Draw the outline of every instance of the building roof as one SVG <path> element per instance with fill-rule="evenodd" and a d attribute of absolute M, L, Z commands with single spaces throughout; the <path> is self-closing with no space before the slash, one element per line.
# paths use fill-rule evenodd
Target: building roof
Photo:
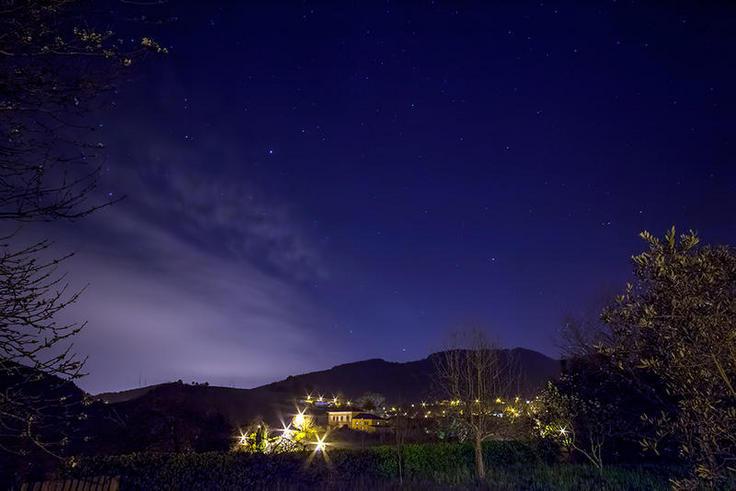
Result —
<path fill-rule="evenodd" d="M 335 408 L 331 408 L 326 411 L 329 413 L 361 413 L 362 409 L 354 407 L 349 407 L 345 406 L 347 407 Z"/>

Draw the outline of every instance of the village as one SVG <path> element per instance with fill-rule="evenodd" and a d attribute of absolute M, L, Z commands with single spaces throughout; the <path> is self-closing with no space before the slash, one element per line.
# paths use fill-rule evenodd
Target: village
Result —
<path fill-rule="evenodd" d="M 457 421 L 468 410 L 476 417 L 483 417 L 497 421 L 498 439 L 504 439 L 520 416 L 529 415 L 533 408 L 533 401 L 516 397 L 508 398 L 496 397 L 486 401 L 476 400 L 464 402 L 459 400 L 444 400 L 422 401 L 401 405 L 388 405 L 380 394 L 366 394 L 355 401 L 335 395 L 309 394 L 295 399 L 295 411 L 281 419 L 281 427 L 272 427 L 260 420 L 238 430 L 232 451 L 255 453 L 275 453 L 310 450 L 323 453 L 328 447 L 362 447 L 392 443 L 398 440 L 405 442 L 430 442 L 462 438 Z"/>

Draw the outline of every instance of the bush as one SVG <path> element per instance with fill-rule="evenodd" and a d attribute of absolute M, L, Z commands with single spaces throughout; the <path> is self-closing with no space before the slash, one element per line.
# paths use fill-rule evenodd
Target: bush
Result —
<path fill-rule="evenodd" d="M 320 454 L 294 453 L 269 455 L 236 453 L 141 453 L 117 456 L 102 456 L 85 458 L 65 470 L 67 477 L 101 476 L 120 476 L 124 489 L 260 489 L 329 488 L 377 489 L 398 486 L 398 464 L 396 447 L 380 446 L 360 450 L 330 449 L 325 458 Z M 589 487 L 604 489 L 665 489 L 667 480 L 639 470 L 607 469 L 603 476 L 586 466 L 554 465 L 534 446 L 522 442 L 494 441 L 484 444 L 484 456 L 488 465 L 488 482 L 495 489 L 527 488 L 532 489 L 579 489 Z M 408 444 L 402 448 L 404 481 L 425 489 L 441 489 L 450 485 L 473 484 L 473 448 L 468 443 Z"/>

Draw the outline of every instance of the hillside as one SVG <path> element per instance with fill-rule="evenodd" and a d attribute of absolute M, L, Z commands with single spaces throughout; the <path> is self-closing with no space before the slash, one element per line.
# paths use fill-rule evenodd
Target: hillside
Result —
<path fill-rule="evenodd" d="M 376 392 L 385 396 L 388 401 L 395 403 L 413 402 L 437 396 L 433 380 L 434 360 L 438 353 L 421 360 L 402 363 L 390 362 L 380 359 L 373 359 L 336 366 L 330 369 L 296 376 L 291 376 L 284 380 L 253 389 L 254 392 L 265 392 L 287 394 L 298 396 L 310 393 L 329 395 L 340 394 L 347 398 L 356 398 L 367 392 Z M 523 396 L 529 396 L 536 392 L 545 382 L 559 374 L 559 362 L 534 351 L 520 348 L 510 350 L 501 350 L 500 355 L 505 358 L 511 358 L 520 368 L 521 373 L 517 393 Z"/>
<path fill-rule="evenodd" d="M 381 393 L 391 403 L 399 404 L 423 400 L 437 396 L 432 379 L 434 368 L 433 355 L 421 360 L 402 363 L 374 359 L 339 365 L 326 370 L 288 377 L 283 380 L 252 389 L 242 389 L 178 383 L 163 384 L 114 393 L 99 394 L 97 398 L 130 410 L 137 407 L 154 408 L 161 411 L 174 411 L 185 407 L 192 412 L 202 414 L 221 414 L 234 424 L 243 424 L 258 416 L 270 421 L 277 421 L 292 412 L 297 399 L 308 393 L 341 396 L 354 399 L 367 392 Z M 502 350 L 502 356 L 511 357 L 520 368 L 518 395 L 531 396 L 548 380 L 559 375 L 559 362 L 532 350 L 518 348 L 511 350 Z"/>

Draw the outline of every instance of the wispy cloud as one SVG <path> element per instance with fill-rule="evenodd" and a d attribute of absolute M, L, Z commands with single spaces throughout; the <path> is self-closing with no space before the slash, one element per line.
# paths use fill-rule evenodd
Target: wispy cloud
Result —
<path fill-rule="evenodd" d="M 140 220 L 174 232 L 193 244 L 236 260 L 250 261 L 285 277 L 306 280 L 327 276 L 327 271 L 316 248 L 309 239 L 301 223 L 302 217 L 295 216 L 293 204 L 265 194 L 247 178 L 247 174 L 236 170 L 242 166 L 237 149 L 224 150 L 215 142 L 201 143 L 195 148 L 173 144 L 154 144 L 134 160 L 146 163 L 117 173 L 116 187 L 129 196 L 129 201 L 123 205 Z"/>
<path fill-rule="evenodd" d="M 175 379 L 208 381 L 219 385 L 253 386 L 314 367 L 314 351 L 330 348 L 317 334 L 328 319 L 302 293 L 303 282 L 326 275 L 323 263 L 287 203 L 269 198 L 249 184 L 224 181 L 211 172 L 198 172 L 189 160 L 203 158 L 202 154 L 187 152 L 174 147 L 154 150 L 157 154 L 165 152 L 167 166 L 131 167 L 124 172 L 116 171 L 116 188 L 125 190 L 130 198 L 81 222 L 42 229 L 47 236 L 50 229 L 60 248 L 79 252 L 66 266 L 76 283 L 88 282 L 91 286 L 79 302 L 64 314 L 72 319 L 89 321 L 89 326 L 77 339 L 77 350 L 90 356 L 87 368 L 90 374 L 80 384 L 91 392 L 132 387 L 140 381 L 152 383 Z"/>

